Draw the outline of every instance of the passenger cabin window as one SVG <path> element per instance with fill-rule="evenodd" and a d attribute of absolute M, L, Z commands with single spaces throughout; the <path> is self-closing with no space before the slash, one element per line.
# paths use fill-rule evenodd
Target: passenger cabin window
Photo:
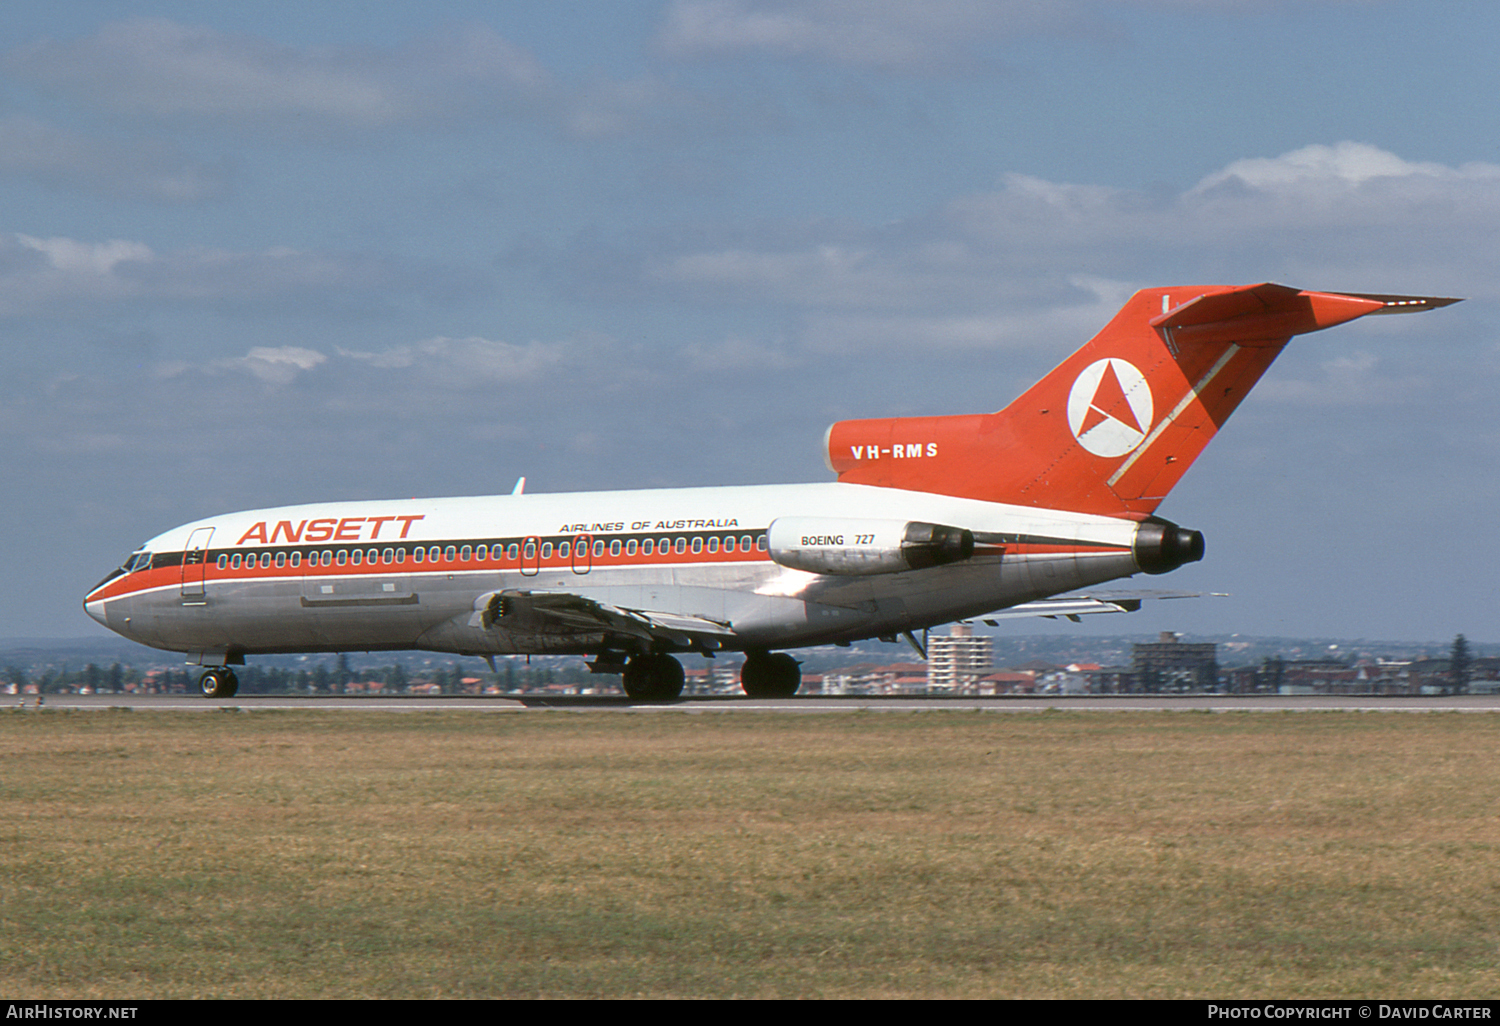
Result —
<path fill-rule="evenodd" d="M 298 552 L 292 552 L 290 560 L 290 565 L 295 568 L 300 566 L 301 560 L 301 554 Z"/>
<path fill-rule="evenodd" d="M 428 558 L 430 562 L 437 562 L 440 560 L 442 551 L 440 547 L 436 546 L 433 546 L 428 549 Z"/>
<path fill-rule="evenodd" d="M 228 562 L 228 558 L 226 554 L 221 554 L 218 558 L 216 563 L 217 569 L 222 570 L 226 569 Z"/>
<path fill-rule="evenodd" d="M 341 566 L 346 565 L 347 558 L 347 554 L 346 550 L 338 550 L 335 557 L 337 565 Z"/>
<path fill-rule="evenodd" d="M 619 540 L 615 538 L 610 545 L 610 553 L 611 557 L 617 557 L 621 555 L 621 544 Z"/>
<path fill-rule="evenodd" d="M 285 552 L 278 552 L 275 557 L 275 565 L 279 568 L 285 568 L 287 556 Z"/>
<path fill-rule="evenodd" d="M 681 537 L 676 539 L 675 547 L 675 551 L 677 554 L 681 554 L 685 552 L 687 547 L 686 539 Z"/>
<path fill-rule="evenodd" d="M 237 553 L 231 557 L 230 563 L 231 569 L 238 569 L 241 567 L 243 558 L 241 554 Z"/>
<path fill-rule="evenodd" d="M 469 562 L 473 556 L 473 550 L 470 546 L 466 545 L 459 551 L 459 559 L 464 562 Z"/>
<path fill-rule="evenodd" d="M 412 554 L 413 561 L 420 563 L 424 561 L 425 557 L 425 550 L 421 548 L 416 548 Z"/>
<path fill-rule="evenodd" d="M 724 538 L 724 551 L 727 553 L 733 553 L 735 550 L 735 540 L 732 536 Z"/>
<path fill-rule="evenodd" d="M 653 554 L 654 548 L 654 544 L 653 539 L 647 538 L 641 541 L 641 551 L 643 555 L 649 556 Z"/>
<path fill-rule="evenodd" d="M 480 545 L 475 549 L 474 558 L 478 561 L 487 561 L 488 557 L 488 549 L 486 545 Z"/>
<path fill-rule="evenodd" d="M 354 565 L 361 565 L 364 556 L 360 550 L 354 550 L 350 555 L 350 562 Z"/>
<path fill-rule="evenodd" d="M 518 543 L 511 543 L 507 549 L 507 559 L 514 560 L 518 558 L 519 548 Z"/>
<path fill-rule="evenodd" d="M 636 539 L 631 539 L 627 541 L 625 551 L 627 556 L 635 556 L 639 547 Z"/>
<path fill-rule="evenodd" d="M 382 562 L 385 564 L 389 564 L 393 562 L 394 556 L 394 550 L 391 548 L 386 548 L 382 554 Z"/>

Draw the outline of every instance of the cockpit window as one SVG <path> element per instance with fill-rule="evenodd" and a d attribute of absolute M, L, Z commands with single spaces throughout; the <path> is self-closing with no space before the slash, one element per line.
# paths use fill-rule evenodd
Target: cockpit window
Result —
<path fill-rule="evenodd" d="M 130 573 L 151 567 L 152 553 L 141 549 L 127 557 L 121 568 L 124 573 Z"/>

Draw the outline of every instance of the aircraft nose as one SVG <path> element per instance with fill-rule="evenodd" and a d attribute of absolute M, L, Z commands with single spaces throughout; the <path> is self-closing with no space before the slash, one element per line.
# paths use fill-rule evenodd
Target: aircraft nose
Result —
<path fill-rule="evenodd" d="M 87 599 L 84 602 L 84 608 L 88 615 L 102 625 L 108 626 L 106 613 L 103 600 L 91 601 Z"/>

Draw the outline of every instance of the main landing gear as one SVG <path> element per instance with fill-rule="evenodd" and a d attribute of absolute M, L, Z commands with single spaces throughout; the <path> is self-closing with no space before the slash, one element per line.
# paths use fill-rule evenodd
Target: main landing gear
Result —
<path fill-rule="evenodd" d="M 667 654 L 633 655 L 625 665 L 622 675 L 622 683 L 627 697 L 637 701 L 667 701 L 680 697 L 684 684 L 684 671 L 678 660 Z M 790 654 L 763 652 L 748 653 L 741 671 L 741 683 L 746 696 L 753 698 L 790 698 L 799 690 L 801 676 L 800 666 Z"/>
<path fill-rule="evenodd" d="M 760 652 L 748 654 L 741 671 L 741 683 L 746 696 L 753 698 L 790 698 L 796 693 L 800 685 L 800 666 L 790 654 Z"/>
<path fill-rule="evenodd" d="M 201 693 L 205 698 L 232 698 L 237 692 L 238 680 L 233 671 L 226 668 L 209 668 L 199 677 L 198 686 Z"/>
<path fill-rule="evenodd" d="M 622 685 L 627 697 L 639 701 L 665 701 L 674 699 L 681 695 L 684 684 L 684 671 L 682 665 L 672 656 L 664 654 L 652 654 L 631 656 L 625 667 L 622 676 Z"/>

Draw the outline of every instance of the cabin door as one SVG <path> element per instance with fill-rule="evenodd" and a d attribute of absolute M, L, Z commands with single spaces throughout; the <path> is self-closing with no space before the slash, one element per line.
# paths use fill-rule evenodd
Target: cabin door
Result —
<path fill-rule="evenodd" d="M 181 597 L 185 603 L 201 603 L 206 601 L 205 592 L 206 559 L 213 527 L 203 527 L 193 531 L 184 551 L 181 571 Z"/>

